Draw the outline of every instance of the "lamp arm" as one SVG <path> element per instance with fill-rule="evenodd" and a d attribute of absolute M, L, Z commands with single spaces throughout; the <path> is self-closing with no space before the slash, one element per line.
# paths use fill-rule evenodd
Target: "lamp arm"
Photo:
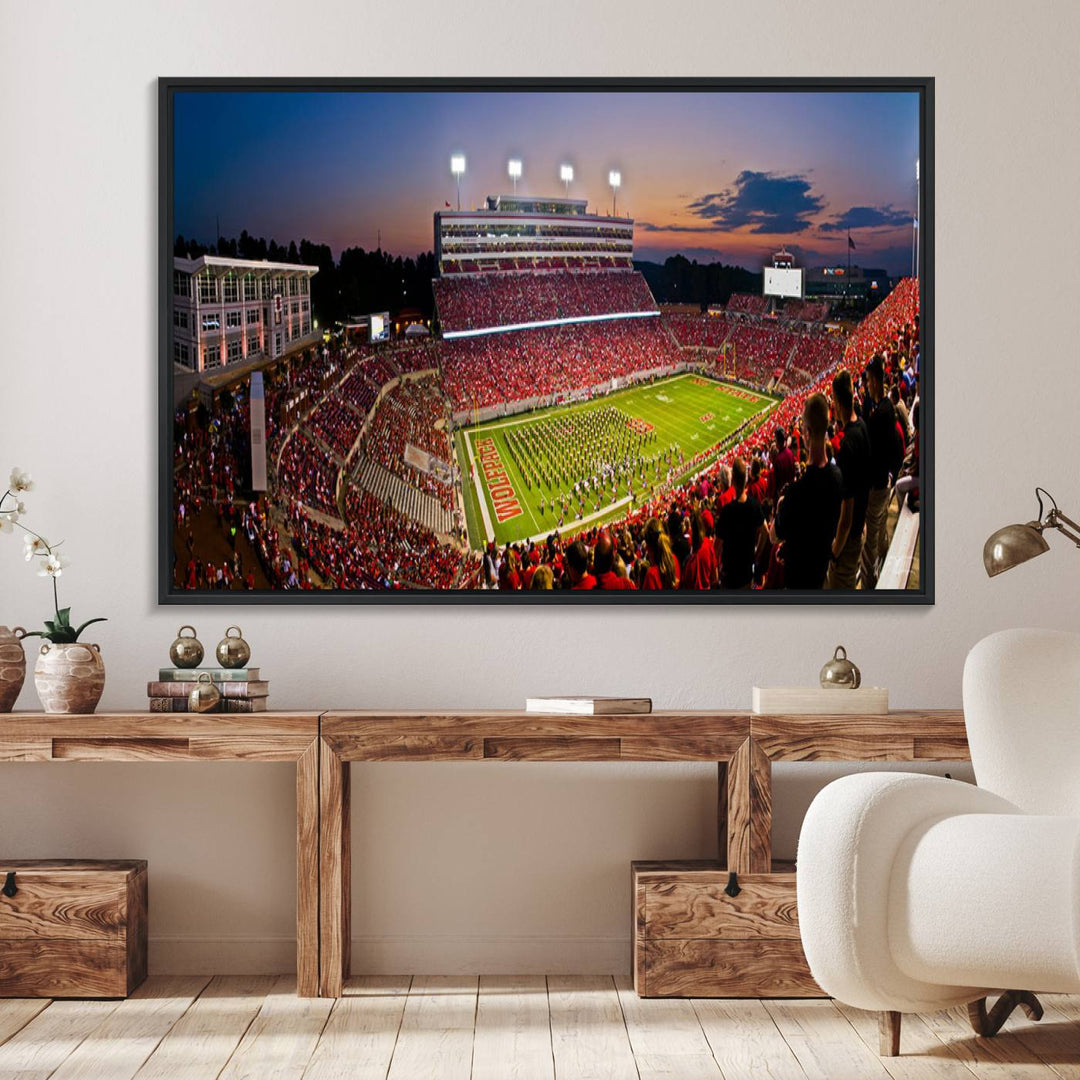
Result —
<path fill-rule="evenodd" d="M 1048 515 L 1045 524 L 1060 531 L 1078 547 L 1080 547 L 1080 526 L 1055 507 Z"/>

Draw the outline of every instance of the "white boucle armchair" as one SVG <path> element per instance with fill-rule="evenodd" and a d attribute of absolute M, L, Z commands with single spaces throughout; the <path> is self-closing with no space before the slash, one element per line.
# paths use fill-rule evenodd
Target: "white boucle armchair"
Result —
<path fill-rule="evenodd" d="M 802 941 L 812 974 L 826 992 L 853 1007 L 880 1011 L 882 1054 L 899 1054 L 900 1015 L 966 1004 L 976 1033 L 992 1036 L 1018 1004 L 1035 1020 L 1043 1014 L 1034 991 L 1079 993 L 1078 926 L 1080 919 L 1080 635 L 1044 630 L 1012 630 L 991 635 L 972 648 L 964 668 L 963 697 L 967 734 L 978 787 L 950 779 L 903 773 L 861 773 L 830 783 L 813 801 L 803 824 L 798 848 L 797 897 Z M 1003 994 L 988 1014 L 985 997 L 998 991 Z"/>

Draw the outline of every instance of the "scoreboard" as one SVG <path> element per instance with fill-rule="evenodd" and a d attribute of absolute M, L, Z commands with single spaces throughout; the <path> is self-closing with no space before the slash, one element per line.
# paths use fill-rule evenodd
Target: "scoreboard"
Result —
<path fill-rule="evenodd" d="M 804 277 L 802 268 L 767 267 L 763 268 L 764 280 L 764 295 L 802 300 L 805 296 Z"/>
<path fill-rule="evenodd" d="M 389 312 L 382 312 L 369 315 L 369 340 L 372 342 L 384 342 L 389 340 L 390 332 L 390 321 Z"/>

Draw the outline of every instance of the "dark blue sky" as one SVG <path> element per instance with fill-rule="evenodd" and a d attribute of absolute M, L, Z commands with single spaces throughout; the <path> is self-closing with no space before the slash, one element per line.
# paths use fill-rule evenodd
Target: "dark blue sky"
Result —
<path fill-rule="evenodd" d="M 636 218 L 635 256 L 660 260 L 677 251 L 704 262 L 719 259 L 756 269 L 784 242 L 808 265 L 847 261 L 847 227 L 856 245 L 853 262 L 899 272 L 909 268 L 918 143 L 918 97 L 913 93 L 437 92 L 177 92 L 175 98 L 175 228 L 184 235 L 210 243 L 218 215 L 225 237 L 247 232 L 283 243 L 304 238 L 333 247 L 375 247 L 380 228 L 384 250 L 409 256 L 432 247 L 432 213 L 457 198 L 448 158 L 459 151 L 468 159 L 462 186 L 462 208 L 511 189 L 505 162 L 514 155 L 524 162 L 519 194 L 561 194 L 560 163 L 575 165 L 571 196 L 588 199 L 591 208 L 611 210 L 610 168 L 622 172 L 617 209 Z"/>

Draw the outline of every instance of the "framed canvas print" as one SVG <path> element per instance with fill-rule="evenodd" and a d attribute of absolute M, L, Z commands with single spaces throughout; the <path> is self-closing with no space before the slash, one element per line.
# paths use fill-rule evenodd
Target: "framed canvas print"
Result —
<path fill-rule="evenodd" d="M 788 603 L 933 603 L 933 79 L 160 80 L 160 600 L 164 603 L 460 602 L 521 604 Z"/>

